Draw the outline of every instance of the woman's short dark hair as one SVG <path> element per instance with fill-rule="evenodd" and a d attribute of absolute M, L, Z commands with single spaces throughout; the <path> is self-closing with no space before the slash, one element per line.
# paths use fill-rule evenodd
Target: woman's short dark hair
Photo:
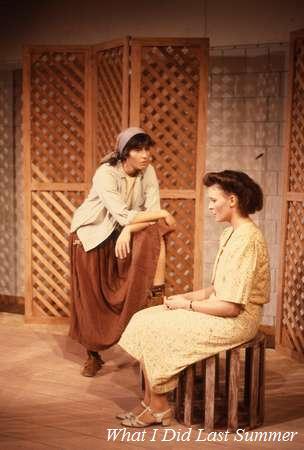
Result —
<path fill-rule="evenodd" d="M 251 178 L 246 173 L 239 171 L 225 170 L 220 172 L 212 172 L 206 173 L 203 179 L 203 183 L 206 187 L 210 187 L 214 185 L 219 185 L 224 192 L 228 194 L 235 194 L 238 199 L 240 212 L 245 215 L 252 214 L 263 209 L 263 192 L 260 186 Z"/>
<path fill-rule="evenodd" d="M 140 133 L 135 135 L 127 142 L 127 143 L 123 149 L 120 153 L 112 157 L 108 162 L 110 165 L 115 166 L 120 161 L 125 161 L 128 157 L 130 153 L 131 150 L 141 149 L 141 148 L 145 147 L 149 148 L 155 145 L 154 141 L 152 139 L 148 134 L 144 133 Z"/>

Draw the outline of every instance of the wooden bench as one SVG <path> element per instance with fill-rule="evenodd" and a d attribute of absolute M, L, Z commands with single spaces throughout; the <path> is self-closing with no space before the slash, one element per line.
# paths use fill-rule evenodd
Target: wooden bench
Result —
<path fill-rule="evenodd" d="M 221 370 L 220 355 L 217 354 L 186 368 L 181 374 L 176 394 L 176 417 L 187 426 L 191 426 L 193 422 L 193 416 L 195 401 L 195 391 L 199 390 L 201 416 L 199 420 L 207 432 L 214 431 L 216 418 L 221 417 L 225 422 L 224 426 L 231 432 L 236 432 L 240 421 L 240 417 L 245 418 L 245 426 L 252 429 L 262 424 L 264 420 L 265 374 L 265 335 L 260 331 L 253 340 L 221 353 L 225 353 L 224 370 Z M 244 352 L 244 366 L 241 365 L 241 352 Z M 241 390 L 243 401 L 239 403 Z M 241 377 L 241 367 L 244 371 Z M 223 371 L 225 376 L 221 377 Z"/>

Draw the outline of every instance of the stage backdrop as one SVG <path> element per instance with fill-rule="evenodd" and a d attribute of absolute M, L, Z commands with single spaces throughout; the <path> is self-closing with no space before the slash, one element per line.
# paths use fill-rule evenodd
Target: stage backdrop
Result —
<path fill-rule="evenodd" d="M 291 34 L 290 47 L 289 87 L 288 116 L 288 126 L 284 165 L 285 178 L 284 189 L 284 210 L 282 224 L 282 238 L 281 267 L 279 284 L 280 290 L 278 299 L 277 322 L 277 332 L 276 341 L 278 348 L 303 361 L 304 361 L 304 30 Z"/>
<path fill-rule="evenodd" d="M 177 218 L 178 228 L 169 241 L 167 264 L 167 294 L 178 293 L 201 287 L 202 271 L 202 233 L 203 209 L 201 180 L 204 168 L 206 133 L 208 39 L 145 39 L 129 38 L 89 47 L 27 47 L 24 54 L 23 118 L 25 163 L 26 243 L 26 320 L 36 322 L 52 322 L 68 320 L 70 304 L 68 239 L 71 217 L 75 208 L 81 203 L 89 189 L 91 178 L 102 156 L 113 149 L 116 135 L 123 127 L 141 125 L 152 137 L 156 144 L 153 154 L 153 163 L 160 181 L 162 205 Z"/>

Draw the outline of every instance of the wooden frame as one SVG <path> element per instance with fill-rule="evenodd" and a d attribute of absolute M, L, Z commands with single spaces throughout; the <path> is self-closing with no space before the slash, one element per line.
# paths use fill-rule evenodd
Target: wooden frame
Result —
<path fill-rule="evenodd" d="M 278 282 L 278 297 L 276 319 L 276 348 L 301 361 L 304 361 L 304 356 L 303 349 L 298 348 L 298 350 L 291 348 L 284 343 L 283 334 L 284 330 L 283 321 L 283 310 L 285 302 L 284 292 L 285 282 L 284 278 L 286 267 L 288 224 L 290 218 L 289 211 L 289 206 L 291 202 L 299 202 L 304 203 L 304 192 L 293 192 L 289 190 L 290 178 L 290 161 L 291 157 L 292 127 L 292 120 L 294 93 L 294 82 L 296 74 L 295 63 L 295 52 L 297 41 L 304 38 L 304 30 L 302 30 L 291 33 L 290 40 L 289 80 L 288 78 L 287 128 L 285 147 L 282 169 L 284 175 L 283 190 L 283 208 L 281 230 L 281 243 L 280 264 Z M 302 331 L 302 340 L 304 344 L 304 335 Z M 304 142 L 304 134 L 302 138 Z M 292 332 L 289 328 L 291 334 Z"/>

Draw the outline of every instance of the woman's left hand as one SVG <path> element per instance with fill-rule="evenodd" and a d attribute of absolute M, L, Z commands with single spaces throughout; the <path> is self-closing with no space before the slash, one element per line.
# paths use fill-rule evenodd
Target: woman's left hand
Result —
<path fill-rule="evenodd" d="M 116 242 L 115 249 L 115 256 L 121 259 L 126 258 L 130 252 L 130 246 L 131 234 L 130 230 L 126 227 L 124 227 L 119 236 Z"/>
<path fill-rule="evenodd" d="M 189 309 L 189 300 L 186 299 L 185 296 L 181 295 L 174 295 L 174 296 L 166 298 L 164 301 L 164 303 L 167 307 L 169 309 Z"/>

